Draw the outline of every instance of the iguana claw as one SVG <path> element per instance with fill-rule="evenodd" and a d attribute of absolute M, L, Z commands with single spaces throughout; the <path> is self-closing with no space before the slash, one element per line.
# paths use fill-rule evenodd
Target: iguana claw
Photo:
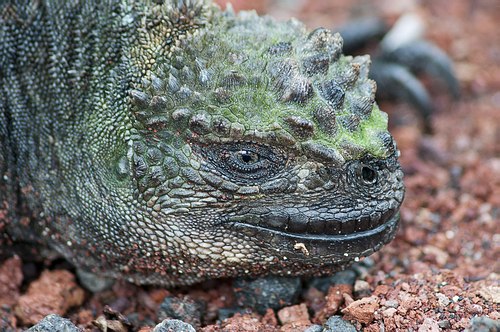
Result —
<path fill-rule="evenodd" d="M 425 40 L 420 40 L 404 45 L 389 53 L 382 53 L 381 56 L 384 60 L 400 64 L 409 68 L 411 72 L 418 74 L 424 73 L 443 81 L 448 89 L 450 94 L 455 98 L 459 98 L 460 92 L 459 84 L 453 70 L 452 63 L 449 57 L 439 48 L 435 45 Z"/>
<path fill-rule="evenodd" d="M 426 131 L 430 131 L 430 117 L 434 111 L 434 106 L 430 96 L 423 84 L 418 79 L 408 68 L 403 65 L 385 60 L 380 58 L 375 58 L 372 63 L 372 71 L 370 77 L 377 82 L 378 87 L 377 92 L 377 97 L 389 99 L 393 99 L 406 101 L 417 109 L 422 117 L 424 126 Z"/>
<path fill-rule="evenodd" d="M 418 80 L 418 75 L 424 74 L 437 79 L 444 84 L 453 98 L 457 99 L 460 94 L 459 84 L 452 67 L 452 62 L 444 52 L 434 44 L 422 39 L 422 23 L 417 16 L 411 14 L 402 16 L 391 30 L 380 18 L 365 18 L 351 22 L 338 30 L 344 38 L 344 53 L 349 54 L 355 54 L 375 40 L 381 40 L 378 47 L 372 54 L 372 68 L 369 76 L 376 81 L 378 86 L 377 96 L 381 98 L 391 98 L 406 101 L 418 110 L 423 120 L 426 131 L 430 130 L 430 117 L 434 112 L 434 106 L 432 99 L 424 85 Z"/>

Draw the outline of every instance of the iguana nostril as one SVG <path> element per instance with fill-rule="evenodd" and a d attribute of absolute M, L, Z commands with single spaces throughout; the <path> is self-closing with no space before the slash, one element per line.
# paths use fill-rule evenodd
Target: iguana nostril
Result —
<path fill-rule="evenodd" d="M 363 180 L 366 184 L 372 184 L 376 183 L 377 179 L 377 174 L 375 170 L 368 166 L 362 166 L 361 171 L 361 176 Z"/>

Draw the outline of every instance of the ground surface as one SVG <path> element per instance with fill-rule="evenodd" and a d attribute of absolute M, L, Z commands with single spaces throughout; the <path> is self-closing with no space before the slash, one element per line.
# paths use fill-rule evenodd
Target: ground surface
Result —
<path fill-rule="evenodd" d="M 340 284 L 322 292 L 311 287 L 305 288 L 296 304 L 276 312 L 269 310 L 264 314 L 240 314 L 223 322 L 216 322 L 219 308 L 234 306 L 235 299 L 230 281 L 213 283 L 193 288 L 173 291 L 155 288 L 143 288 L 118 282 L 111 290 L 94 294 L 82 290 L 74 280 L 74 273 L 65 263 L 51 262 L 51 270 L 27 264 L 14 257 L 0 265 L 0 330 L 21 330 L 51 312 L 58 312 L 86 330 L 126 331 L 141 328 L 146 331 L 163 319 L 156 315 L 161 302 L 169 295 L 206 301 L 206 312 L 196 324 L 204 326 L 203 331 L 300 331 L 312 323 L 322 324 L 329 315 L 337 314 L 366 331 L 416 331 L 463 330 L 470 327 L 471 318 L 485 316 L 499 321 L 500 283 L 500 37 L 499 31 L 500 5 L 496 0 L 460 1 L 437 0 L 417 1 L 296 1 L 291 8 L 284 6 L 285 1 L 256 1 L 252 5 L 281 18 L 296 16 L 312 27 L 321 25 L 331 28 L 361 13 L 380 14 L 390 22 L 407 9 L 414 11 L 422 16 L 427 25 L 427 37 L 447 52 L 453 59 L 462 90 L 462 100 L 453 102 L 430 82 L 438 109 L 432 120 L 433 134 L 424 135 L 411 108 L 404 104 L 381 102 L 381 108 L 390 114 L 392 132 L 402 153 L 401 160 L 406 176 L 407 195 L 401 212 L 402 221 L 399 233 L 394 241 L 372 257 L 372 266 L 362 272 L 353 286 Z"/>

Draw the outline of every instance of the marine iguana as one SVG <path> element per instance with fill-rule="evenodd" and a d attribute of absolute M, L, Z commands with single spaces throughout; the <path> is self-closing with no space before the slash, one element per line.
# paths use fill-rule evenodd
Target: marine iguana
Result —
<path fill-rule="evenodd" d="M 342 55 L 342 37 L 322 27 L 310 32 L 296 20 L 281 22 L 249 12 L 235 14 L 201 1 L 111 1 L 13 0 L 0 3 L 0 216 L 1 244 L 4 248 L 19 240 L 49 246 L 82 270 L 143 284 L 182 285 L 219 277 L 275 275 L 316 275 L 330 273 L 374 252 L 395 237 L 404 190 L 396 145 L 387 128 L 387 117 L 375 103 L 376 84 L 368 78 L 370 57 Z"/>

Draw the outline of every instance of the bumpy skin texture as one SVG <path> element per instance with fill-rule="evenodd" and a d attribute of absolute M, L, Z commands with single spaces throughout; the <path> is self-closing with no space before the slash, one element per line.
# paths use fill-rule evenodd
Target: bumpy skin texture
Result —
<path fill-rule="evenodd" d="M 108 1 L 18 1 L 0 3 L 0 146 L 0 215 L 4 246 L 14 241 L 37 241 L 54 249 L 83 270 L 136 282 L 169 285 L 188 284 L 212 278 L 246 275 L 310 275 L 330 273 L 378 249 L 394 237 L 404 190 L 395 142 L 387 131 L 387 119 L 374 102 L 375 84 L 367 78 L 370 58 L 342 56 L 342 37 L 322 28 L 309 32 L 297 20 L 282 23 L 247 12 L 236 15 L 200 2 Z"/>

